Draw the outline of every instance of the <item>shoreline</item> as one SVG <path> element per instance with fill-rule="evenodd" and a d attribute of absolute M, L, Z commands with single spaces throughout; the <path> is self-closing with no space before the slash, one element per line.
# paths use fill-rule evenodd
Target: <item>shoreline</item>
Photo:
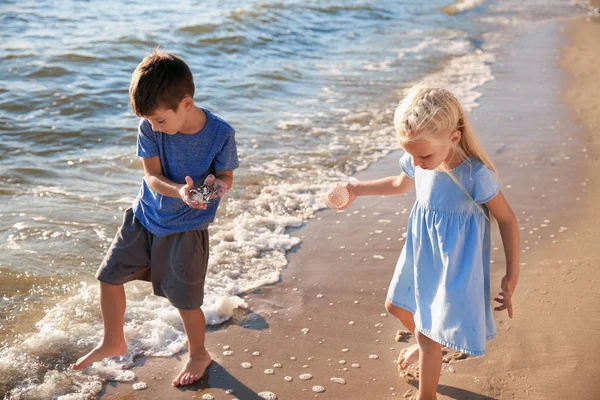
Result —
<path fill-rule="evenodd" d="M 482 106 L 472 113 L 476 132 L 493 125 L 495 137 L 506 131 L 516 139 L 523 128 L 511 109 L 521 99 L 519 89 L 528 95 L 521 104 L 525 116 L 538 112 L 532 119 L 545 130 L 567 129 L 548 119 L 560 114 L 560 121 L 581 120 L 588 128 L 569 127 L 569 138 L 553 143 L 541 143 L 539 148 L 521 147 L 482 135 L 492 158 L 500 170 L 505 193 L 520 220 L 522 253 L 521 279 L 517 288 L 515 319 L 509 320 L 505 314 L 495 314 L 500 337 L 488 343 L 487 356 L 462 360 L 456 352 L 449 353 L 440 378 L 439 398 L 581 398 L 600 391 L 594 382 L 598 353 L 577 343 L 593 342 L 600 325 L 596 311 L 600 305 L 596 283 L 600 276 L 594 269 L 599 257 L 594 254 L 594 238 L 599 235 L 600 217 L 592 205 L 600 184 L 591 171 L 598 169 L 598 105 L 593 101 L 597 75 L 600 50 L 592 38 L 600 36 L 600 23 L 579 19 L 562 23 L 554 22 L 549 26 L 539 25 L 517 38 L 517 50 L 501 49 L 506 65 L 495 65 L 497 79 L 483 86 Z M 207 378 L 187 388 L 174 389 L 169 382 L 185 361 L 186 353 L 169 358 L 138 358 L 134 370 L 139 380 L 148 383 L 148 390 L 133 391 L 131 383 L 108 383 L 101 396 L 108 399 L 189 398 L 192 392 L 195 399 L 209 393 L 217 398 L 258 399 L 257 392 L 272 391 L 281 399 L 317 397 L 340 398 L 408 398 L 416 393 L 416 381 L 398 377 L 393 363 L 399 351 L 415 340 L 395 341 L 396 332 L 403 329 L 399 322 L 384 313 L 385 294 L 403 243 L 402 235 L 415 194 L 383 198 L 360 198 L 347 212 L 323 211 L 291 235 L 301 238 L 303 242 L 288 254 L 288 263 L 280 282 L 247 295 L 248 312 L 238 312 L 231 323 L 207 332 L 207 346 L 215 360 Z M 560 43 L 564 73 L 558 70 L 550 48 L 543 65 L 524 66 L 520 56 L 532 50 L 530 41 L 565 26 L 570 46 Z M 525 79 L 542 68 L 550 73 L 572 74 L 560 88 L 563 98 L 578 114 L 562 107 L 557 94 L 549 106 L 533 108 L 548 96 L 543 87 L 531 91 Z M 397 171 L 398 152 L 394 152 L 354 176 L 362 180 L 383 177 Z M 492 291 L 498 286 L 504 267 L 501 251 L 493 251 Z M 497 229 L 493 227 L 493 247 L 500 245 Z M 313 379 L 304 382 L 298 378 L 302 373 L 312 373 Z M 312 393 L 315 385 L 325 386 L 324 394 Z M 345 385 L 330 381 L 332 377 L 344 378 Z M 252 362 L 252 369 L 241 368 L 241 362 Z M 223 355 L 224 346 L 230 346 L 231 356 Z M 577 295 L 582 292 L 591 294 L 584 301 Z M 497 120 L 507 124 L 504 130 L 499 129 Z M 527 137 L 533 144 L 544 138 Z M 293 376 L 293 382 L 285 382 L 284 376 Z M 226 389 L 234 389 L 233 395 L 224 395 Z M 515 76 L 515 67 L 526 71 Z M 274 375 L 264 374 L 266 369 L 273 369 Z M 545 88 L 553 92 L 552 83 Z"/>

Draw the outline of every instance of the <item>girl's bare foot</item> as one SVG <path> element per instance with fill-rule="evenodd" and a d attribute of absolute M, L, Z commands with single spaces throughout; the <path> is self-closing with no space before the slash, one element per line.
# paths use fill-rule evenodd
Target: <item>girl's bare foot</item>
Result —
<path fill-rule="evenodd" d="M 204 374 L 209 366 L 211 364 L 212 360 L 208 352 L 205 351 L 203 355 L 199 357 L 189 358 L 184 367 L 177 376 L 171 383 L 175 386 L 180 386 L 189 385 L 200 379 Z"/>
<path fill-rule="evenodd" d="M 106 344 L 103 342 L 84 356 L 78 359 L 72 366 L 73 370 L 77 370 L 85 368 L 93 364 L 94 362 L 99 361 L 107 357 L 120 356 L 126 353 L 128 348 L 126 342 L 123 340 L 122 342 L 115 344 Z"/>
<path fill-rule="evenodd" d="M 418 361 L 419 357 L 419 348 L 417 344 L 403 349 L 402 349 L 397 360 L 398 367 L 400 370 L 404 370 L 414 363 Z"/>

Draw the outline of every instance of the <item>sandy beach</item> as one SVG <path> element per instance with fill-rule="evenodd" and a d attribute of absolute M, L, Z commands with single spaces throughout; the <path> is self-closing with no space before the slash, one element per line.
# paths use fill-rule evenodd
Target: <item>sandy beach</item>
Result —
<path fill-rule="evenodd" d="M 539 23 L 526 29 L 511 45 L 500 50 L 494 69 L 495 80 L 482 87 L 481 106 L 472 113 L 473 122 L 499 170 L 505 194 L 520 221 L 522 254 L 521 277 L 517 288 L 515 317 L 511 320 L 505 313 L 497 313 L 498 338 L 488 343 L 487 354 L 480 358 L 466 357 L 453 351 L 447 352 L 440 381 L 438 399 L 591 399 L 600 397 L 599 363 L 600 301 L 600 253 L 596 242 L 600 234 L 600 214 L 595 206 L 600 195 L 599 160 L 600 108 L 596 95 L 600 90 L 600 17 Z M 107 383 L 101 399 L 187 399 L 192 398 L 259 399 L 258 392 L 271 391 L 280 399 L 379 399 L 410 398 L 416 394 L 418 380 L 399 376 L 394 362 L 401 349 L 414 343 L 413 336 L 397 342 L 397 331 L 404 327 L 384 310 L 385 296 L 402 244 L 408 216 L 415 194 L 394 197 L 361 198 L 345 212 L 323 211 L 291 235 L 301 238 L 303 242 L 288 255 L 289 263 L 279 283 L 246 295 L 248 310 L 240 310 L 230 322 L 207 333 L 207 346 L 214 359 L 207 377 L 187 388 L 177 389 L 169 384 L 186 359 L 185 353 L 172 358 L 138 358 L 134 370 L 139 380 L 148 384 L 148 389 L 135 391 L 130 383 Z M 355 177 L 362 180 L 397 174 L 400 152 L 393 152 Z M 497 226 L 493 226 L 492 292 L 498 291 L 505 268 Z M 524 130 L 539 132 L 523 139 Z M 311 374 L 312 379 L 300 379 L 302 374 Z M 323 386 L 324 393 L 316 393 L 317 386 Z"/>

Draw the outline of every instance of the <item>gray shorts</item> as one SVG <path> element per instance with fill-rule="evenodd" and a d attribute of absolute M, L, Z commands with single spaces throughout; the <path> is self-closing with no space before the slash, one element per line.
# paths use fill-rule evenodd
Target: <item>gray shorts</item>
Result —
<path fill-rule="evenodd" d="M 109 249 L 96 274 L 97 279 L 107 284 L 118 285 L 135 280 L 143 280 L 151 282 L 154 294 L 168 299 L 173 306 L 179 309 L 189 310 L 199 308 L 203 303 L 205 278 L 207 269 L 209 252 L 209 236 L 207 230 L 195 230 L 172 234 L 167 236 L 156 236 L 146 230 L 136 218 L 131 208 L 124 211 L 123 224 L 119 229 Z"/>

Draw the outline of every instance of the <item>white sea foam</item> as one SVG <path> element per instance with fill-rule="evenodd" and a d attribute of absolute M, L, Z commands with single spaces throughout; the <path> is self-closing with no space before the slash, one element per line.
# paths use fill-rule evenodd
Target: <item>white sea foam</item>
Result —
<path fill-rule="evenodd" d="M 166 357 L 179 353 L 186 347 L 186 336 L 177 310 L 165 299 L 151 294 L 149 285 L 134 284 L 127 287 L 127 305 L 124 331 L 130 350 L 122 357 L 106 359 L 82 371 L 73 371 L 66 365 L 100 342 L 103 329 L 98 311 L 98 286 L 82 284 L 76 294 L 48 311 L 44 318 L 37 323 L 35 331 L 26 335 L 18 344 L 6 347 L 0 353 L 0 381 L 13 380 L 21 375 L 23 383 L 11 391 L 11 398 L 51 398 L 76 390 L 79 399 L 94 397 L 100 390 L 104 381 L 133 381 L 136 375 L 130 370 L 133 366 L 133 358 L 138 355 Z M 218 323 L 231 317 L 234 308 L 246 306 L 244 301 L 238 297 L 216 297 L 212 303 L 209 299 L 204 309 L 208 321 Z M 46 370 L 46 361 L 59 362 L 56 370 Z"/>
<path fill-rule="evenodd" d="M 460 13 L 468 11 L 478 7 L 485 3 L 485 0 L 459 0 L 447 7 L 451 13 Z"/>
<path fill-rule="evenodd" d="M 444 55 L 462 55 L 472 51 L 474 47 L 473 43 L 469 39 L 465 32 L 450 30 L 441 30 L 434 32 L 436 36 L 430 37 L 426 37 L 420 42 L 414 46 L 402 49 L 397 54 L 398 58 L 405 58 L 407 55 L 416 54 L 421 58 L 430 57 L 437 54 Z"/>

